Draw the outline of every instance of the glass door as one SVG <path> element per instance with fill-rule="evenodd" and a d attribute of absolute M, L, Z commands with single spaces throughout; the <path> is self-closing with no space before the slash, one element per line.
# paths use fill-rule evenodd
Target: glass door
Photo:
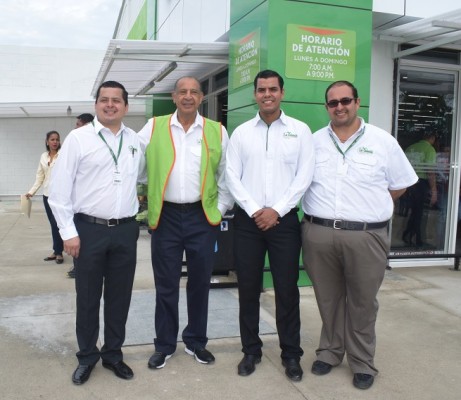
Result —
<path fill-rule="evenodd" d="M 459 189 L 453 182 L 459 182 L 459 176 L 454 176 L 455 172 L 459 173 L 454 162 L 457 156 L 454 114 L 454 102 L 457 84 L 457 72 L 404 67 L 399 70 L 398 87 L 398 114 L 396 120 L 396 137 L 419 177 L 418 183 L 413 186 L 396 202 L 392 225 L 391 255 L 410 255 L 441 254 L 454 252 L 456 229 L 458 219 L 454 212 L 458 209 Z"/>

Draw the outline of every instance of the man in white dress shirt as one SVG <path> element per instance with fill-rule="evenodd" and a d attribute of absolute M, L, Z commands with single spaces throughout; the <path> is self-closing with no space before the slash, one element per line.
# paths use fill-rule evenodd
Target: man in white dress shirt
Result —
<path fill-rule="evenodd" d="M 124 363 L 121 348 L 125 339 L 125 326 L 129 309 L 136 264 L 136 254 L 139 226 L 135 219 L 138 208 L 136 187 L 139 166 L 142 161 L 138 137 L 135 132 L 125 126 L 122 121 L 128 110 L 128 94 L 121 83 L 108 81 L 101 84 L 97 92 L 95 105 L 96 117 L 92 123 L 70 132 L 62 147 L 59 159 L 53 171 L 49 203 L 57 221 L 64 244 L 64 250 L 79 261 L 76 271 L 76 332 L 79 349 L 77 356 L 79 364 L 72 376 L 74 384 L 82 384 L 87 381 L 94 367 L 101 357 L 104 368 L 111 369 L 119 378 L 128 379 L 133 378 L 133 371 Z M 99 331 L 99 317 L 100 299 L 104 293 L 104 344 L 100 350 L 97 346 Z"/>
<path fill-rule="evenodd" d="M 254 96 L 260 110 L 254 118 L 237 127 L 232 134 L 227 152 L 226 183 L 238 206 L 234 219 L 234 249 L 239 295 L 240 313 L 239 318 L 243 357 L 238 366 L 238 375 L 247 376 L 255 372 L 255 365 L 261 361 L 263 343 L 259 336 L 260 294 L 266 251 L 268 255 L 274 284 L 276 309 L 276 321 L 282 360 L 287 377 L 294 381 L 301 381 L 303 372 L 299 362 L 303 352 L 300 346 L 300 327 L 298 278 L 301 243 L 299 218 L 297 213 L 299 200 L 311 182 L 314 165 L 314 153 L 311 131 L 305 123 L 287 116 L 279 107 L 284 95 L 283 79 L 276 71 L 266 70 L 258 73 L 254 81 Z"/>
<path fill-rule="evenodd" d="M 393 213 L 394 201 L 404 193 L 418 178 L 397 141 L 388 133 L 356 116 L 361 102 L 356 88 L 348 81 L 336 81 L 328 87 L 325 94 L 326 108 L 331 120 L 328 126 L 313 134 L 316 156 L 314 176 L 312 183 L 303 198 L 302 205 L 305 216 L 302 223 L 303 257 L 304 265 L 313 283 L 320 314 L 323 322 L 319 346 L 316 352 L 317 360 L 313 363 L 311 371 L 317 375 L 325 375 L 342 362 L 345 354 L 353 374 L 353 385 L 360 389 L 370 388 L 378 371 L 374 365 L 374 358 L 376 341 L 375 326 L 378 309 L 377 294 L 384 276 L 390 244 L 388 225 Z"/>
<path fill-rule="evenodd" d="M 214 252 L 221 219 L 227 209 L 232 207 L 233 201 L 224 184 L 225 151 L 229 140 L 226 129 L 219 123 L 203 117 L 197 112 L 204 97 L 200 83 L 196 78 L 185 76 L 176 81 L 172 97 L 177 109 L 173 114 L 151 118 L 138 134 L 146 154 L 148 185 L 148 219 L 151 230 L 151 247 L 156 296 L 155 319 L 155 350 L 148 362 L 149 369 L 164 368 L 167 359 L 176 351 L 179 325 L 178 306 L 183 255 L 185 251 L 187 268 L 187 304 L 188 322 L 182 333 L 186 353 L 192 355 L 201 364 L 213 363 L 215 359 L 211 352 L 206 349 L 209 287 L 214 263 Z"/>

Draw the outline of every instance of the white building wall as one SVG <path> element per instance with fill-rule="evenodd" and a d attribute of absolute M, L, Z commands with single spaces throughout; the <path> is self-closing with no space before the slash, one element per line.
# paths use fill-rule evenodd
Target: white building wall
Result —
<path fill-rule="evenodd" d="M 372 49 L 371 70 L 370 95 L 369 122 L 391 133 L 392 125 L 393 101 L 393 80 L 394 62 L 392 58 L 393 43 L 378 41 L 373 41 Z"/>
<path fill-rule="evenodd" d="M 212 42 L 225 34 L 230 28 L 230 0 L 180 0 L 176 1 L 166 0 L 158 0 L 157 33 L 157 39 L 162 41 L 191 42 Z"/>
<path fill-rule="evenodd" d="M 34 183 L 40 156 L 46 150 L 45 143 L 45 138 L 48 131 L 55 130 L 59 132 L 62 142 L 69 132 L 75 127 L 76 117 L 50 118 L 4 118 L 0 119 L 0 196 L 12 196 L 26 193 Z M 144 116 L 128 116 L 124 120 L 124 124 L 138 132 L 144 125 L 146 121 Z M 94 114 L 94 109 L 87 110 Z M 37 194 L 42 193 L 40 188 Z"/>
<path fill-rule="evenodd" d="M 85 112 L 94 113 L 94 100 L 91 96 L 91 90 L 105 51 L 17 46 L 0 46 L 0 107 L 10 103 L 19 103 L 64 102 L 65 106 L 74 102 L 88 102 L 88 108 Z M 26 117 L 14 118 L 0 118 L 0 196 L 21 194 L 26 192 L 33 184 L 40 155 L 46 149 L 44 144 L 46 132 L 53 130 L 58 131 L 63 139 L 70 130 L 74 128 L 77 114 L 75 113 L 70 117 L 52 117 L 30 118 Z M 127 125 L 138 131 L 145 124 L 145 116 L 127 117 Z"/>
<path fill-rule="evenodd" d="M 423 0 L 373 0 L 373 12 L 379 12 L 423 18 L 429 17 L 448 12 L 459 8 L 460 6 L 459 0 L 439 0 L 435 1 Z"/>

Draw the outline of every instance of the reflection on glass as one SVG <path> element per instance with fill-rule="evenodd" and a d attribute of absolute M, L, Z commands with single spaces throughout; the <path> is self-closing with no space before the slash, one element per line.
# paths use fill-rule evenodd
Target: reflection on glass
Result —
<path fill-rule="evenodd" d="M 392 226 L 391 255 L 439 253 L 447 253 L 447 221 L 450 193 L 450 168 L 452 135 L 452 119 L 454 84 L 454 75 L 409 69 L 400 71 L 397 139 L 419 177 L 419 181 L 413 186 L 396 202 Z"/>

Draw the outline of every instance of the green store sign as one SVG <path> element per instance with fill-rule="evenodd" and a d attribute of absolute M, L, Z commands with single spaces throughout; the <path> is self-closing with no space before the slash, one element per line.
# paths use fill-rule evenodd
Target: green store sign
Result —
<path fill-rule="evenodd" d="M 232 86 L 234 89 L 252 83 L 254 78 L 260 69 L 260 29 L 257 30 L 247 35 L 243 38 L 232 44 L 232 55 L 231 59 L 234 63 L 232 70 Z"/>
<path fill-rule="evenodd" d="M 355 78 L 356 48 L 356 35 L 355 31 L 323 28 L 288 24 L 287 29 L 286 60 L 286 76 L 294 79 L 328 81 L 345 80 L 353 82 Z"/>

